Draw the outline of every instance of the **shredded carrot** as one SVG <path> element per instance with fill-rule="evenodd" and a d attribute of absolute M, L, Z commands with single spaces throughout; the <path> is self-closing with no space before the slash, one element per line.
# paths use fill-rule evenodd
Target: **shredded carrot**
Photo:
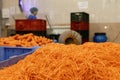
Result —
<path fill-rule="evenodd" d="M 33 54 L 29 55 L 24 59 L 20 61 L 16 64 L 12 66 L 0 70 L 0 80 L 120 80 L 120 44 L 113 43 L 109 42 L 103 43 L 93 43 L 89 42 L 82 45 L 72 45 L 74 44 L 69 45 L 59 44 L 54 44 L 56 43 L 49 44 L 35 51 Z"/>
<path fill-rule="evenodd" d="M 31 33 L 22 35 L 17 34 L 14 36 L 7 37 L 3 38 L 0 38 L 0 46 L 16 46 L 25 47 L 38 46 L 44 45 L 50 43 L 52 43 L 52 40 L 45 38 L 45 37 L 33 35 L 34 34 Z"/>

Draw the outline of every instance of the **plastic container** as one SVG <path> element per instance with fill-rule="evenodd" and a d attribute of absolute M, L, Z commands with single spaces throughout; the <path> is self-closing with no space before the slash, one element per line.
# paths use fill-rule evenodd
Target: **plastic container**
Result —
<path fill-rule="evenodd" d="M 72 13 L 71 14 L 71 30 L 74 30 L 78 32 L 82 37 L 82 43 L 88 42 L 89 40 L 89 14 L 85 12 L 74 12 Z"/>
<path fill-rule="evenodd" d="M 22 59 L 28 55 L 32 53 L 37 49 L 40 47 L 38 46 L 32 47 L 32 48 L 18 47 L 9 47 L 3 46 L 5 47 L 0 46 L 0 68 L 5 67 L 12 65 L 16 63 L 20 60 Z"/>
<path fill-rule="evenodd" d="M 106 42 L 107 40 L 107 38 L 106 33 L 95 33 L 94 38 L 93 36 L 93 41 L 96 42 Z"/>
<path fill-rule="evenodd" d="M 85 12 L 72 12 L 71 15 L 71 21 L 74 22 L 78 22 L 82 21 L 89 22 L 89 14 Z"/>
<path fill-rule="evenodd" d="M 10 58 L 16 56 L 27 53 L 28 52 L 33 51 L 37 48 L 39 47 L 37 46 L 31 48 L 19 47 L 14 47 L 4 46 L 0 46 L 0 61 L 2 61 Z"/>

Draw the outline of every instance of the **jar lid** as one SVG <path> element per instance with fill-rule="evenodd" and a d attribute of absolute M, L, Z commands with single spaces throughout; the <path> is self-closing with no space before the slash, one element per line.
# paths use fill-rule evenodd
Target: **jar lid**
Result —
<path fill-rule="evenodd" d="M 95 33 L 95 35 L 106 35 L 106 33 Z"/>

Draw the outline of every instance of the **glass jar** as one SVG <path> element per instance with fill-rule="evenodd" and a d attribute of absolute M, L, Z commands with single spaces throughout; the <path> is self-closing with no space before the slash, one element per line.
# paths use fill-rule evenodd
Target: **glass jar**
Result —
<path fill-rule="evenodd" d="M 107 38 L 106 33 L 95 33 L 93 39 L 94 42 L 106 42 L 107 40 Z"/>

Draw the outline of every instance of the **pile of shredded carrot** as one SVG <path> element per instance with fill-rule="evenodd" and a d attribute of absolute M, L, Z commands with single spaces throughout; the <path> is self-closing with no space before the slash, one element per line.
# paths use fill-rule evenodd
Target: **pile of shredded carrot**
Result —
<path fill-rule="evenodd" d="M 13 36 L 6 37 L 2 38 L 0 38 L 0 46 L 16 46 L 25 47 L 38 46 L 44 45 L 52 42 L 53 41 L 42 36 L 37 36 L 31 33 L 30 33 L 28 34 L 21 35 L 17 34 Z"/>
<path fill-rule="evenodd" d="M 89 42 L 82 45 L 76 45 L 70 44 L 72 45 L 57 44 L 53 43 L 43 47 L 37 50 L 32 54 L 27 56 L 25 59 L 20 61 L 16 64 L 7 68 L 0 70 L 0 80 L 120 80 L 120 44 L 113 43 L 109 42 L 103 43 L 93 43 Z"/>

